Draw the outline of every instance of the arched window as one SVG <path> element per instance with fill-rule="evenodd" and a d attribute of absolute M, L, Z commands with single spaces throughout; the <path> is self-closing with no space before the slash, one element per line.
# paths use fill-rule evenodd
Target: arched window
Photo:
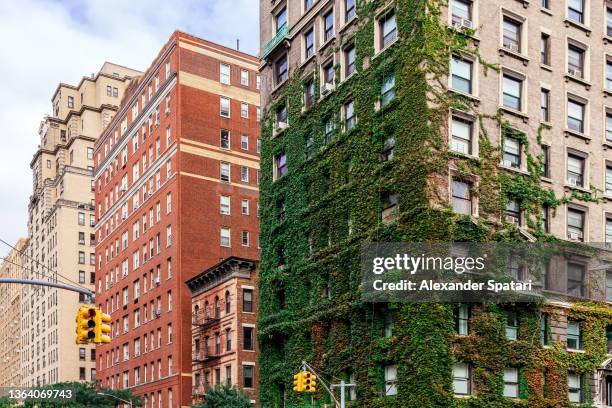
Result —
<path fill-rule="evenodd" d="M 205 307 L 204 305 L 205 313 L 205 318 L 209 318 L 210 314 L 209 305 L 208 301 L 205 301 Z"/>
<path fill-rule="evenodd" d="M 231 304 L 230 293 L 231 292 L 227 291 L 225 293 L 225 304 L 226 314 L 229 314 L 231 309 Z"/>
<path fill-rule="evenodd" d="M 196 304 L 194 307 L 194 316 L 195 320 L 197 320 L 199 316 L 199 305 Z"/>
<path fill-rule="evenodd" d="M 215 296 L 214 303 L 214 308 L 215 318 L 220 318 L 220 308 L 219 297 L 217 296 Z"/>

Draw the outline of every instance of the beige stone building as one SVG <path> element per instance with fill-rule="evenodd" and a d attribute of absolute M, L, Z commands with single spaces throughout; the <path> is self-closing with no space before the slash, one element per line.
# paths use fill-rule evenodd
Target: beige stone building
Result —
<path fill-rule="evenodd" d="M 25 250 L 26 277 L 77 284 L 94 290 L 95 240 L 93 229 L 95 222 L 92 183 L 94 142 L 113 117 L 132 79 L 142 74 L 138 71 L 106 62 L 97 74 L 85 77 L 76 86 L 60 83 L 52 97 L 52 114 L 44 118 L 39 127 L 40 144 L 30 164 L 33 174 L 33 192 L 29 200 L 28 244 Z M 95 349 L 91 346 L 76 346 L 74 332 L 74 318 L 79 304 L 87 300 L 79 293 L 36 286 L 24 286 L 22 292 L 22 386 L 34 386 L 58 382 L 83 380 L 90 381 L 95 379 Z"/>
<path fill-rule="evenodd" d="M 21 349 L 21 286 L 17 284 L 0 284 L 0 314 L 4 317 L 0 321 L 0 355 L 0 387 L 17 386 L 21 384 L 21 377 L 22 373 L 20 369 L 21 365 L 20 357 Z M 25 239 L 19 239 L 12 251 L 5 257 L 0 265 L 0 278 L 21 278 L 23 275 L 23 260 L 21 253 L 26 243 Z"/>

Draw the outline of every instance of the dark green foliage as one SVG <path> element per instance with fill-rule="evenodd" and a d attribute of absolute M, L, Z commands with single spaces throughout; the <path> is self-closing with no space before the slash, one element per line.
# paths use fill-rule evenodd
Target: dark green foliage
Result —
<path fill-rule="evenodd" d="M 244 394 L 240 392 L 235 388 L 231 387 L 224 386 L 212 388 L 206 393 L 205 402 L 193 405 L 192 408 L 251 408 L 250 399 Z"/>
<path fill-rule="evenodd" d="M 63 382 L 36 388 L 40 390 L 72 390 L 75 396 L 74 400 L 68 403 L 56 402 L 25 401 L 23 406 L 34 408 L 54 408 L 58 407 L 75 408 L 89 408 L 93 407 L 100 408 L 113 408 L 119 405 L 121 402 L 111 396 L 114 396 L 132 402 L 134 407 L 138 407 L 142 406 L 142 401 L 140 397 L 136 397 L 128 390 L 115 390 L 104 388 L 100 388 L 97 383 L 81 382 Z M 112 395 L 110 396 L 97 394 L 102 393 Z"/>

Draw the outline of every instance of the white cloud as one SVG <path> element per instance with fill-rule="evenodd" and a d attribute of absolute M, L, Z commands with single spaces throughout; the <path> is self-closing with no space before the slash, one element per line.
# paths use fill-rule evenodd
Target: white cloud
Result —
<path fill-rule="evenodd" d="M 146 69 L 173 31 L 178 29 L 220 44 L 234 48 L 239 38 L 242 51 L 257 54 L 259 47 L 258 14 L 259 6 L 256 0 L 56 0 L 23 0 L 18 2 L 0 0 L 2 50 L 0 57 L 0 150 L 0 238 L 11 241 L 27 234 L 27 206 L 32 184 L 29 164 L 39 142 L 37 128 L 43 115 L 50 112 L 50 98 L 59 82 L 77 84 L 81 77 L 96 72 L 106 60 L 142 70 Z M 0 247 L 0 256 L 6 254 L 8 248 Z"/>

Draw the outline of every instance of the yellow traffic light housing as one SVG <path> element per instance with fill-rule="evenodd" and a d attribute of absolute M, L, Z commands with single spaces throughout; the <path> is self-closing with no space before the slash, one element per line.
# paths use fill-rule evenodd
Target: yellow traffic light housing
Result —
<path fill-rule="evenodd" d="M 312 373 L 306 370 L 303 374 L 303 383 L 304 391 L 312 393 L 316 392 L 316 376 Z"/>
<path fill-rule="evenodd" d="M 76 321 L 76 344 L 88 344 L 95 336 L 94 329 L 96 324 L 94 319 L 97 313 L 95 307 L 87 306 L 81 306 L 78 311 L 75 321 Z"/>
<path fill-rule="evenodd" d="M 296 374 L 293 376 L 294 380 L 293 381 L 294 385 L 293 390 L 297 392 L 304 392 L 304 372 L 300 371 L 300 372 Z"/>
<path fill-rule="evenodd" d="M 97 344 L 104 343 L 110 343 L 112 338 L 108 335 L 111 331 L 111 326 L 105 323 L 111 322 L 111 316 L 107 314 L 103 313 L 97 308 L 97 312 L 94 317 L 95 324 L 94 329 L 94 337 L 93 342 Z"/>

